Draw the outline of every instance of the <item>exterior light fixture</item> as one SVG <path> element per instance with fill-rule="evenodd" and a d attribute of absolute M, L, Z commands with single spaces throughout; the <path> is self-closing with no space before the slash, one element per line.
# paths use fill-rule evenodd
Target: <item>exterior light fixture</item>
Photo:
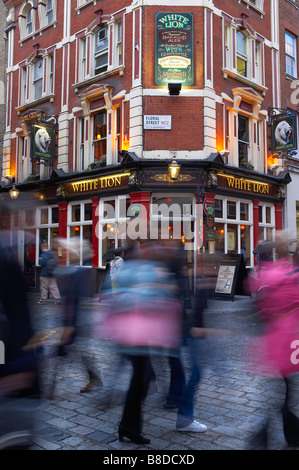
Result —
<path fill-rule="evenodd" d="M 15 188 L 15 186 L 14 184 L 12 188 L 9 192 L 11 198 L 13 199 L 17 199 L 20 192 L 19 190 Z"/>
<path fill-rule="evenodd" d="M 172 180 L 174 180 L 178 179 L 179 173 L 180 173 L 180 169 L 181 165 L 179 164 L 178 163 L 174 157 L 172 161 L 168 166 L 168 169 L 169 175 Z"/>
<path fill-rule="evenodd" d="M 178 96 L 180 94 L 181 88 L 181 83 L 168 83 L 168 89 L 169 95 L 174 96 Z"/>

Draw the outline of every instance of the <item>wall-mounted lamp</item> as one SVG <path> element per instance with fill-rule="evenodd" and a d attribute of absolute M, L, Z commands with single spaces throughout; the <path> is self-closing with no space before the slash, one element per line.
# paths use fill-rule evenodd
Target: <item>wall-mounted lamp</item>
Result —
<path fill-rule="evenodd" d="M 19 190 L 15 188 L 15 186 L 14 184 L 12 188 L 9 192 L 11 198 L 13 199 L 17 199 L 20 192 Z"/>
<path fill-rule="evenodd" d="M 179 173 L 180 173 L 180 169 L 181 165 L 179 164 L 178 163 L 174 157 L 172 161 L 168 166 L 168 169 L 169 175 L 172 180 L 174 180 L 178 179 Z"/>
<path fill-rule="evenodd" d="M 178 96 L 180 94 L 181 88 L 181 83 L 168 83 L 168 89 L 169 95 L 176 96 Z"/>

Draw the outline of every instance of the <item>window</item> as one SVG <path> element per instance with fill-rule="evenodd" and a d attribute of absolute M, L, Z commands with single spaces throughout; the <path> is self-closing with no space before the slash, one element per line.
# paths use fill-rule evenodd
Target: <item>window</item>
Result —
<path fill-rule="evenodd" d="M 92 242 L 92 201 L 85 201 L 78 203 L 73 203 L 69 205 L 69 209 L 68 238 L 78 237 L 80 241 L 80 251 L 79 255 L 78 264 L 82 266 L 82 265 L 91 266 L 92 260 L 85 260 L 83 256 L 84 246 L 84 240 L 86 240 L 91 246 Z M 71 260 L 67 260 L 68 262 Z"/>
<path fill-rule="evenodd" d="M 118 20 L 115 24 L 115 38 L 116 52 L 115 65 L 116 67 L 122 64 L 122 23 L 119 21 Z"/>
<path fill-rule="evenodd" d="M 247 60 L 248 62 L 247 53 L 247 39 L 245 35 L 240 31 L 237 31 L 236 35 L 237 41 L 237 70 L 239 74 L 245 77 L 247 77 Z"/>
<path fill-rule="evenodd" d="M 26 18 L 26 35 L 30 35 L 33 31 L 32 14 L 32 10 L 31 8 L 27 11 Z"/>
<path fill-rule="evenodd" d="M 99 161 L 105 164 L 107 149 L 106 151 L 107 143 L 107 133 L 106 114 L 105 110 L 94 115 L 93 120 L 93 157 L 94 161 Z"/>
<path fill-rule="evenodd" d="M 108 250 L 124 246 L 124 243 L 126 239 L 127 230 L 127 226 L 129 222 L 129 217 L 127 217 L 128 209 L 131 200 L 125 196 L 120 196 L 116 198 L 101 198 L 99 208 L 99 260 L 100 265 L 105 266 L 107 262 L 105 256 Z"/>
<path fill-rule="evenodd" d="M 82 119 L 79 119 L 79 167 L 79 171 L 83 170 L 85 167 L 84 168 L 85 163 L 84 158 L 84 147 L 85 143 L 84 136 L 84 118 L 80 118 Z"/>
<path fill-rule="evenodd" d="M 48 60 L 49 66 L 49 92 L 50 94 L 54 92 L 54 70 L 53 65 L 54 59 L 52 55 L 49 55 L 49 62 Z"/>
<path fill-rule="evenodd" d="M 23 67 L 22 70 L 22 96 L 21 100 L 23 104 L 24 103 L 27 101 L 27 85 L 28 87 L 27 78 L 27 67 Z"/>
<path fill-rule="evenodd" d="M 238 148 L 239 166 L 241 167 L 245 165 L 245 164 L 249 162 L 249 122 L 248 118 L 241 115 L 239 115 L 238 118 Z"/>
<path fill-rule="evenodd" d="M 80 38 L 80 75 L 79 80 L 84 80 L 86 77 L 86 38 L 82 38 L 81 40 Z"/>
<path fill-rule="evenodd" d="M 233 77 L 234 78 L 237 76 L 241 81 L 243 76 L 246 83 L 250 80 L 250 81 L 259 85 L 263 85 L 263 42 L 257 39 L 250 31 L 237 29 L 229 23 L 224 24 L 223 53 L 224 73 Z"/>
<path fill-rule="evenodd" d="M 286 64 L 286 73 L 291 76 L 296 78 L 297 76 L 297 70 L 296 49 L 296 37 L 287 31 L 285 34 L 285 42 Z"/>
<path fill-rule="evenodd" d="M 94 74 L 96 75 L 106 71 L 108 67 L 108 41 L 107 26 L 96 31 L 95 36 L 95 47 Z"/>
<path fill-rule="evenodd" d="M 54 17 L 53 0 L 47 0 L 46 5 L 46 24 L 50 24 L 52 21 L 53 23 Z"/>
<path fill-rule="evenodd" d="M 252 203 L 245 201 L 221 199 L 223 200 L 215 198 L 215 248 L 217 252 L 226 254 L 233 253 L 243 254 L 246 265 L 249 266 L 253 265 L 252 243 L 253 237 L 253 221 Z"/>
<path fill-rule="evenodd" d="M 33 68 L 33 99 L 36 100 L 40 98 L 41 98 L 42 94 L 43 78 L 43 62 L 42 58 L 40 58 L 34 63 Z"/>

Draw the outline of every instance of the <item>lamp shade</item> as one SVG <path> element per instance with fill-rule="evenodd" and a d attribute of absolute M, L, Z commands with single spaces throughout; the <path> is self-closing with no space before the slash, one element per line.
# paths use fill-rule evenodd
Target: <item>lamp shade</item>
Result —
<path fill-rule="evenodd" d="M 13 199 L 17 199 L 20 192 L 19 190 L 15 188 L 15 186 L 14 184 L 12 188 L 9 192 L 11 198 Z"/>
<path fill-rule="evenodd" d="M 178 178 L 180 171 L 180 164 L 178 164 L 178 163 L 175 158 L 174 158 L 170 164 L 168 165 L 168 169 L 170 178 L 174 180 Z"/>

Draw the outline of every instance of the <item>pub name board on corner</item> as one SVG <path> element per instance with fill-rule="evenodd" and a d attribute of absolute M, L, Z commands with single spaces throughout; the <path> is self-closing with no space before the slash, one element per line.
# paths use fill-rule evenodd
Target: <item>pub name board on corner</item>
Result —
<path fill-rule="evenodd" d="M 252 180 L 241 177 L 237 177 L 229 175 L 224 175 L 218 174 L 218 182 L 220 187 L 232 190 L 267 196 L 276 197 L 277 191 L 275 185 L 269 183 L 257 181 L 258 180 Z"/>
<path fill-rule="evenodd" d="M 88 192 L 93 192 L 102 191 L 125 186 L 128 184 L 130 173 L 121 173 L 121 174 L 105 176 L 96 178 L 83 180 L 69 183 L 66 184 L 66 195 L 71 195 L 80 194 Z"/>

